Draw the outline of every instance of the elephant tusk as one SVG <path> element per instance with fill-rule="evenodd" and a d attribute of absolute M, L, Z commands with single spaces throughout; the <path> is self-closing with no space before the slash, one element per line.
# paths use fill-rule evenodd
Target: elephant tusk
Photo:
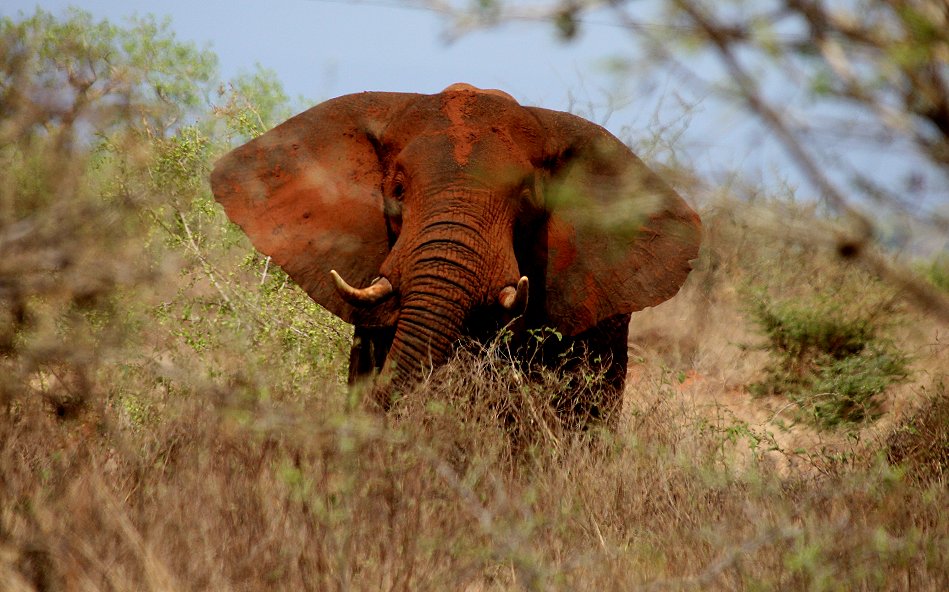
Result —
<path fill-rule="evenodd" d="M 335 270 L 331 270 L 330 272 L 340 296 L 343 300 L 356 307 L 364 307 L 376 304 L 391 296 L 394 291 L 392 284 L 384 277 L 379 278 L 372 283 L 369 287 L 360 289 L 350 286 Z"/>
<path fill-rule="evenodd" d="M 516 288 L 509 286 L 502 289 L 498 299 L 501 306 L 505 309 L 517 315 L 523 314 L 526 310 L 528 298 L 529 281 L 526 276 L 522 276 L 518 282 Z"/>

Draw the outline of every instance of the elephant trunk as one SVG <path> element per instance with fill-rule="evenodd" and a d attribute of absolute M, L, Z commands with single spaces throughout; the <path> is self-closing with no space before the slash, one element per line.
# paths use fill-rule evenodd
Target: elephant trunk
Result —
<path fill-rule="evenodd" d="M 462 334 L 464 324 L 473 308 L 484 303 L 498 272 L 491 263 L 498 259 L 484 247 L 485 230 L 475 225 L 446 220 L 436 216 L 420 233 L 415 248 L 407 249 L 402 278 L 400 313 L 393 342 L 382 371 L 382 388 L 390 398 L 417 381 L 421 373 L 445 362 Z"/>
<path fill-rule="evenodd" d="M 463 303 L 441 296 L 433 297 L 431 293 L 419 292 L 409 299 L 404 300 L 395 336 L 383 369 L 383 378 L 389 380 L 389 390 L 400 391 L 417 381 L 421 373 L 446 361 L 454 345 L 462 333 L 462 323 L 469 310 Z M 433 286 L 442 291 L 444 286 Z"/>

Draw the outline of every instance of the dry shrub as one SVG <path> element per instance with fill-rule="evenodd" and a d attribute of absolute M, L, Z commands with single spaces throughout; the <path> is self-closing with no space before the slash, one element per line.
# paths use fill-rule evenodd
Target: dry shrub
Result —
<path fill-rule="evenodd" d="M 531 331 L 525 343 L 514 345 L 507 331 L 486 343 L 471 342 L 460 347 L 448 363 L 437 369 L 397 403 L 392 411 L 398 417 L 425 425 L 443 426 L 446 434 L 452 434 L 456 446 L 463 449 L 480 448 L 486 440 L 504 443 L 504 456 L 515 462 L 525 453 L 555 455 L 576 442 L 595 440 L 601 430 L 608 428 L 596 414 L 602 398 L 605 370 L 589 363 L 584 353 L 573 349 L 546 356 L 554 359 L 543 362 L 546 347 L 559 350 L 561 336 L 550 330 Z M 484 432 L 495 435 L 485 439 Z"/>
<path fill-rule="evenodd" d="M 934 393 L 920 405 L 918 410 L 902 421 L 889 437 L 886 443 L 886 453 L 888 461 L 902 467 L 906 472 L 908 477 L 922 484 L 940 484 L 945 487 L 949 478 L 949 392 L 944 383 L 935 384 Z"/>

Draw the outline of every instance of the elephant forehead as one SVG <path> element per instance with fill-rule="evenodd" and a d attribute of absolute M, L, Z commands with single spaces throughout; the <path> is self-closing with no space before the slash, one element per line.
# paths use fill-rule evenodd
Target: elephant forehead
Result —
<path fill-rule="evenodd" d="M 541 132 L 531 114 L 510 98 L 474 91 L 443 92 L 442 109 L 448 124 L 446 131 L 452 141 L 454 159 L 460 166 L 467 166 L 476 148 L 480 148 L 481 154 L 475 154 L 475 158 L 482 161 L 496 155 L 507 158 L 529 154 L 541 147 Z"/>
<path fill-rule="evenodd" d="M 389 127 L 385 134 L 388 141 L 404 150 L 427 152 L 426 158 L 430 159 L 435 153 L 451 161 L 443 163 L 461 169 L 490 166 L 492 160 L 532 160 L 533 153 L 543 149 L 542 130 L 534 117 L 510 97 L 461 88 L 425 97 L 400 115 L 399 120 Z"/>
<path fill-rule="evenodd" d="M 471 92 L 453 92 L 444 94 L 446 98 L 443 104 L 442 110 L 447 117 L 450 124 L 446 131 L 453 146 L 453 158 L 459 166 L 464 167 L 468 164 L 474 143 L 478 141 L 482 133 L 480 122 L 475 121 L 470 116 L 473 104 L 477 102 L 478 94 Z"/>

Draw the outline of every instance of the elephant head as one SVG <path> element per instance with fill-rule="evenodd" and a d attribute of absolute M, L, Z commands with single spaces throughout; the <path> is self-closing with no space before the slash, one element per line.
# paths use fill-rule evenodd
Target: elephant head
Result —
<path fill-rule="evenodd" d="M 520 105 L 506 93 L 458 84 L 434 95 L 376 92 L 347 95 L 321 103 L 227 154 L 217 164 L 211 176 L 212 191 L 232 221 L 241 226 L 259 251 L 272 257 L 313 299 L 343 319 L 360 327 L 393 327 L 394 335 L 381 372 L 396 388 L 410 383 L 420 370 L 443 362 L 458 339 L 468 331 L 473 318 L 522 316 L 530 326 L 550 325 L 565 335 L 575 335 L 611 318 L 657 304 L 673 296 L 686 278 L 700 242 L 701 228 L 697 214 L 621 142 L 598 125 L 567 113 Z"/>

